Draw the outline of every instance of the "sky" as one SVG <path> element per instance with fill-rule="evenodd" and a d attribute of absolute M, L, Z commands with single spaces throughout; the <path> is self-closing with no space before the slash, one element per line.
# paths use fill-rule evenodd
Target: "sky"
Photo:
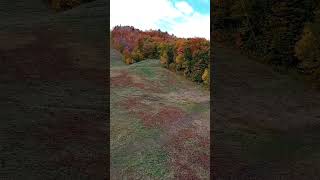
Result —
<path fill-rule="evenodd" d="M 165 31 L 178 37 L 182 37 L 186 38 L 193 37 L 202 37 L 210 40 L 210 0 L 110 0 L 110 25 L 111 29 L 117 25 L 126 25 L 133 26 L 141 30 L 151 30 L 149 29 Z"/>

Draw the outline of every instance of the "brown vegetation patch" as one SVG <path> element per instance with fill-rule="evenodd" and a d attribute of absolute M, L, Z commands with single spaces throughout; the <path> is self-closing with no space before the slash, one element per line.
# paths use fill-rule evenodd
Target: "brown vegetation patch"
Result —
<path fill-rule="evenodd" d="M 142 83 L 134 83 L 134 85 L 133 83 L 134 87 L 141 89 L 145 89 L 145 85 Z"/>
<path fill-rule="evenodd" d="M 138 83 L 134 82 L 133 78 L 131 77 L 127 71 L 122 70 L 122 71 L 119 72 L 119 75 L 111 77 L 111 87 L 135 87 L 139 89 L 146 89 L 144 84 L 142 83 Z"/>
<path fill-rule="evenodd" d="M 132 84 L 132 80 L 130 76 L 129 76 L 127 71 L 120 71 L 119 75 L 117 76 L 115 76 L 111 77 L 111 87 L 128 87 Z"/>
<path fill-rule="evenodd" d="M 174 175 L 175 179 L 184 180 L 200 180 L 200 178 L 196 176 L 196 172 L 191 168 L 183 162 L 181 160 L 177 159 L 174 161 L 175 166 L 174 166 L 176 170 Z"/>
<path fill-rule="evenodd" d="M 210 166 L 210 158 L 209 154 L 203 153 L 205 152 L 199 152 L 195 155 L 194 162 L 192 163 L 199 165 L 199 166 L 209 170 Z"/>
<path fill-rule="evenodd" d="M 154 82 L 149 81 L 146 79 L 144 79 L 140 80 L 144 82 L 145 83 L 139 82 L 135 82 L 135 81 L 132 76 L 129 75 L 128 71 L 122 70 L 118 74 L 111 76 L 111 87 L 129 87 L 136 88 L 149 92 L 157 92 L 157 93 L 161 92 L 160 88 L 156 87 L 153 83 Z"/>
<path fill-rule="evenodd" d="M 171 125 L 174 122 L 180 121 L 185 115 L 185 111 L 184 113 L 181 109 L 174 107 L 169 107 L 171 106 L 164 108 L 160 109 L 160 111 L 154 114 L 150 113 L 140 112 L 139 115 L 143 122 L 146 127 L 167 127 Z"/>
<path fill-rule="evenodd" d="M 145 104 L 141 101 L 141 98 L 134 97 L 130 97 L 126 99 L 126 100 L 119 103 L 120 106 L 131 112 L 135 112 L 143 110 L 150 110 L 150 106 L 149 106 Z"/>

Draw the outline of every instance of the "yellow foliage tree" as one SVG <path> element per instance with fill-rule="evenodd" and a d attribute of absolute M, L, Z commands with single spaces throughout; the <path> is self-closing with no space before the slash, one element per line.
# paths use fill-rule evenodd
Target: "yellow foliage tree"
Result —
<path fill-rule="evenodd" d="M 203 79 L 204 84 L 209 85 L 210 83 L 210 69 L 208 68 L 206 68 L 202 76 L 202 81 Z"/>
<path fill-rule="evenodd" d="M 184 60 L 184 55 L 182 54 L 178 54 L 175 60 L 175 63 L 181 65 L 183 64 Z"/>
<path fill-rule="evenodd" d="M 142 53 L 137 47 L 132 53 L 132 59 L 136 62 L 142 61 L 144 58 Z"/>
<path fill-rule="evenodd" d="M 160 57 L 160 62 L 162 65 L 166 65 L 168 62 L 168 57 L 167 53 L 162 53 Z"/>

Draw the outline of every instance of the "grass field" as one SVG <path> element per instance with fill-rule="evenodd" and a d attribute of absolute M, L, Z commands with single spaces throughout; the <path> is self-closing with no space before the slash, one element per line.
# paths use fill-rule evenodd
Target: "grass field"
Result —
<path fill-rule="evenodd" d="M 111 179 L 209 179 L 209 140 L 209 118 L 210 113 L 209 102 L 209 91 L 160 66 L 159 60 L 147 60 L 131 65 L 125 65 L 122 60 L 120 54 L 111 48 L 111 70 L 110 74 L 111 80 L 110 102 L 111 108 L 111 121 L 110 125 L 111 129 Z"/>

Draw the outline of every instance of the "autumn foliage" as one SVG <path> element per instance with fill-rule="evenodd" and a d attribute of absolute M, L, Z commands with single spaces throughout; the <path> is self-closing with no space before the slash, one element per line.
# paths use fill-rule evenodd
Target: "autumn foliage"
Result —
<path fill-rule="evenodd" d="M 130 26 L 117 26 L 111 31 L 112 41 L 112 46 L 123 54 L 124 60 L 126 64 L 130 64 L 148 59 L 159 59 L 161 64 L 165 67 L 176 72 L 181 72 L 188 78 L 194 81 L 203 83 L 208 85 L 210 82 L 209 65 L 210 43 L 209 41 L 203 38 L 178 38 L 165 32 L 152 30 L 148 31 L 142 31 Z"/>

